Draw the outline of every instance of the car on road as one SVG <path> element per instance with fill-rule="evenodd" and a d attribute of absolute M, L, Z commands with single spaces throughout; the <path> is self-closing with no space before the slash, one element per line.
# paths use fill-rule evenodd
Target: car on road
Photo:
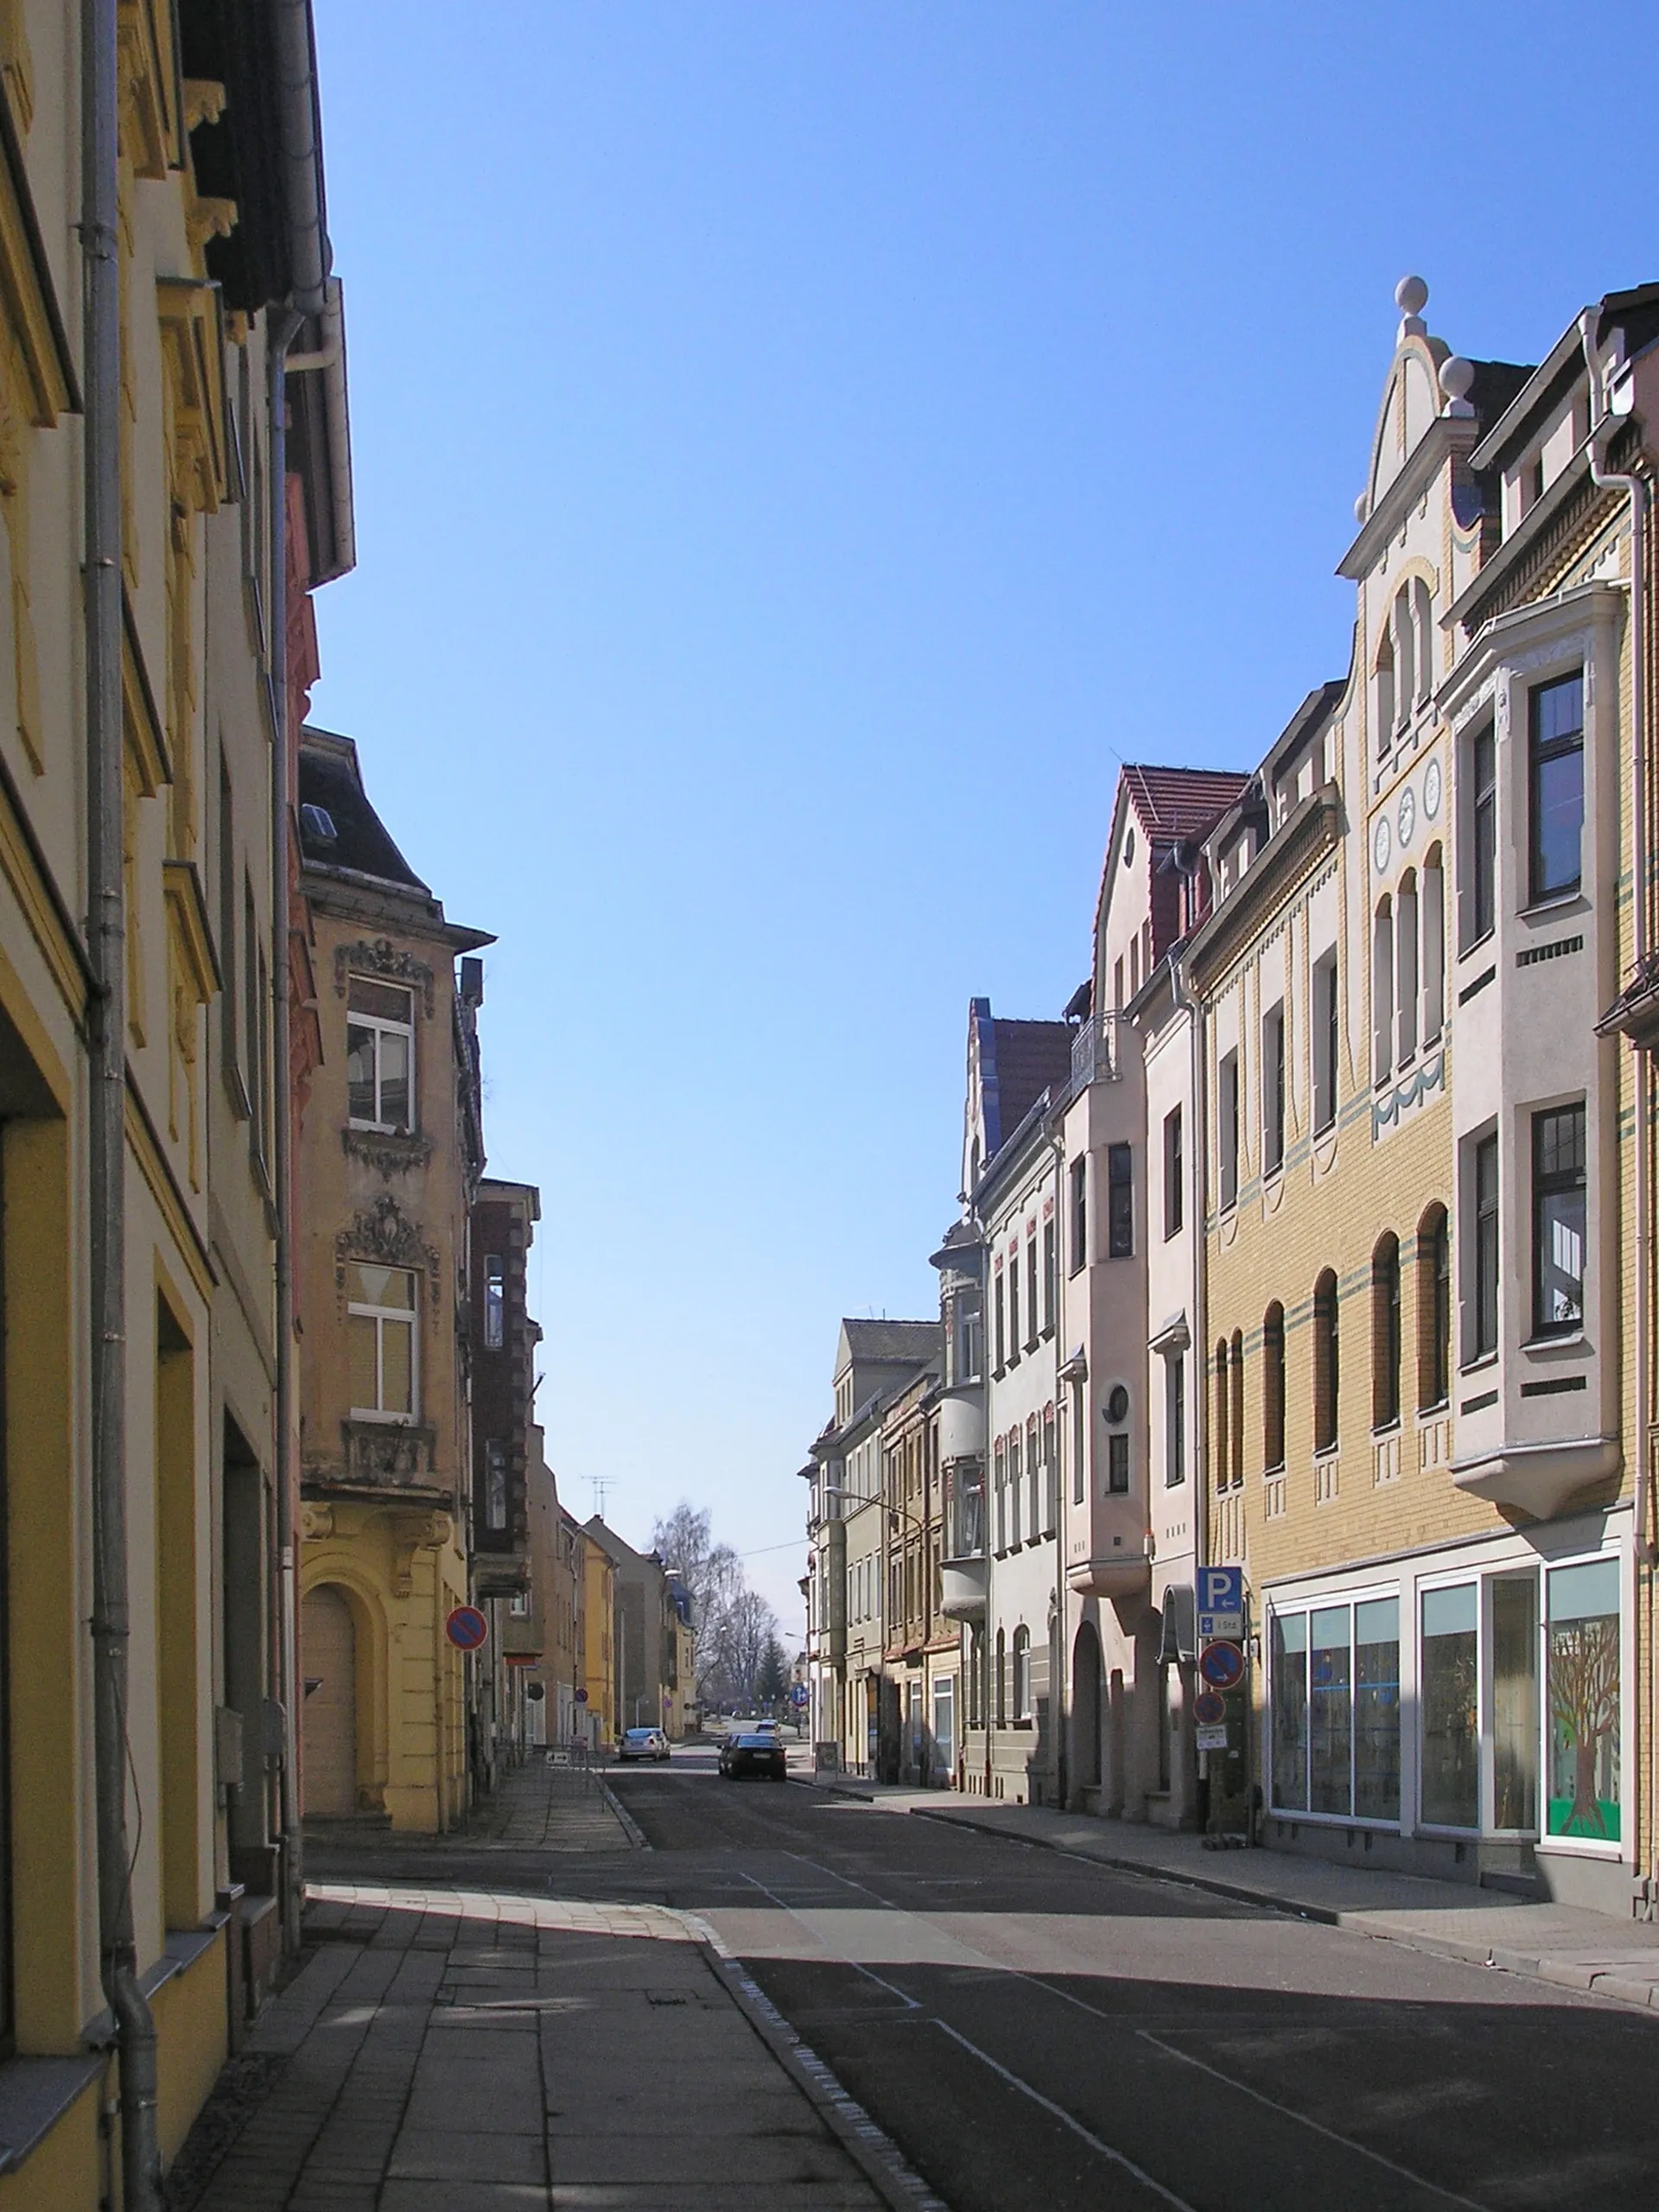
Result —
<path fill-rule="evenodd" d="M 754 1732 L 734 1733 L 728 1737 L 717 1761 L 720 1775 L 735 1780 L 749 1774 L 761 1774 L 780 1782 L 787 1779 L 787 1756 L 783 1744 L 775 1733 Z"/>
<path fill-rule="evenodd" d="M 667 1738 L 660 1729 L 652 1727 L 637 1727 L 626 1730 L 617 1747 L 616 1757 L 620 1763 L 639 1760 L 667 1761 L 671 1758 L 671 1747 Z"/>

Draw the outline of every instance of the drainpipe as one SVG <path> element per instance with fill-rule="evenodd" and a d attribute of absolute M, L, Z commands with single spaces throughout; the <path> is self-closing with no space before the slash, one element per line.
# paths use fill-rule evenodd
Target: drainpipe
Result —
<path fill-rule="evenodd" d="M 1064 1526 L 1065 1503 L 1059 1475 L 1059 1407 L 1058 1388 L 1055 1403 L 1055 1459 L 1046 1471 L 1054 1484 L 1055 1565 L 1055 1631 L 1052 1642 L 1051 1709 L 1054 1731 L 1054 1775 L 1058 1805 L 1063 1812 L 1068 1805 L 1069 1763 L 1066 1752 L 1069 1726 L 1067 1703 L 1068 1624 L 1065 1604 Z M 1045 1134 L 1053 1156 L 1056 1293 L 1059 1291 L 1060 1237 L 1064 1229 L 1064 1135 L 1052 1128 Z M 1053 1317 L 1057 1352 L 1064 1338 L 1057 1317 Z M 1068 1099 L 1058 1109 L 1063 1129 L 1063 1118 Z M 1091 1008 L 1090 1021 L 1099 1020 Z"/>
<path fill-rule="evenodd" d="M 1633 969 L 1640 975 L 1649 954 L 1648 810 L 1646 549 L 1649 488 L 1645 480 L 1636 473 L 1611 471 L 1603 464 L 1615 418 L 1607 411 L 1596 349 L 1597 311 L 1586 308 L 1579 319 L 1593 422 L 1588 447 L 1592 479 L 1598 487 L 1626 494 L 1630 516 L 1631 798 L 1630 828 Z M 1635 1267 L 1633 1388 L 1637 1456 L 1634 1503 L 1635 1552 L 1638 1567 L 1647 1570 L 1649 1624 L 1649 1745 L 1659 1742 L 1659 1669 L 1652 1650 L 1656 1549 L 1649 1525 L 1652 1510 L 1650 1329 L 1651 1325 L 1651 1065 L 1649 1053 L 1633 1047 L 1635 1149 L 1633 1195 Z M 1659 1770 L 1651 1775 L 1648 1827 L 1649 1872 L 1648 1910 L 1653 1912 L 1659 1892 Z"/>
<path fill-rule="evenodd" d="M 81 19 L 84 454 L 85 616 L 88 950 L 93 981 L 89 1013 L 87 1205 L 95 1795 L 101 1981 L 114 2024 L 119 2093 L 123 2204 L 126 2212 L 156 2212 L 160 2198 L 156 2026 L 138 1980 L 127 1815 L 129 1628 L 126 1495 L 124 1150 L 126 925 L 123 859 L 125 787 L 121 677 L 122 632 L 117 0 L 83 0 Z"/>
<path fill-rule="evenodd" d="M 1188 1019 L 1194 1131 L 1192 1207 L 1193 1312 L 1189 1330 L 1189 1349 L 1196 1351 L 1192 1388 L 1188 1395 L 1192 1436 L 1194 1495 L 1194 1594 L 1196 1602 L 1198 1576 L 1205 1564 L 1208 1505 L 1206 1433 L 1208 1401 L 1203 1348 L 1206 1341 L 1207 1249 L 1205 1219 L 1208 1160 L 1206 1101 L 1200 1008 L 1188 991 L 1184 954 L 1179 949 L 1171 958 L 1171 984 L 1174 1002 Z M 1247 1797 L 1254 1761 L 1249 1758 L 1251 1720 L 1247 1710 L 1245 1728 Z M 1163 1714 L 1160 1724 L 1167 1726 L 1167 1714 Z"/>
<path fill-rule="evenodd" d="M 276 1224 L 275 1257 L 276 1547 L 280 1571 L 279 1688 L 285 1717 L 281 1791 L 285 1948 L 291 1958 L 298 1953 L 302 1897 L 302 1855 L 297 1754 L 300 1700 L 294 1440 L 291 1104 L 289 995 L 290 741 L 287 654 L 287 360 L 302 317 L 321 315 L 326 306 L 328 250 L 323 221 L 309 0 L 276 0 L 274 23 L 281 137 L 282 181 L 287 219 L 290 287 L 286 302 L 272 308 L 267 321 L 267 397 L 270 445 L 270 631 L 269 650 L 272 726 L 270 858 L 272 911 L 271 1020 L 273 1044 L 273 1196 Z"/>

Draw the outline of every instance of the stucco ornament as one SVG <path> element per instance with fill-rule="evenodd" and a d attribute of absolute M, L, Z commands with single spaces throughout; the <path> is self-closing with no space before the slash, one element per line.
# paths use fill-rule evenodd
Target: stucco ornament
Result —
<path fill-rule="evenodd" d="M 1414 790 L 1408 785 L 1400 798 L 1397 812 L 1397 832 L 1402 854 L 1409 849 L 1415 825 L 1416 800 Z"/>
<path fill-rule="evenodd" d="M 435 1304 L 439 1294 L 439 1255 L 423 1240 L 416 1226 L 404 1214 L 392 1193 L 379 1193 L 369 1208 L 359 1212 L 336 1238 L 336 1260 L 340 1264 L 352 1260 L 378 1265 L 407 1268 L 428 1275 Z"/>
<path fill-rule="evenodd" d="M 334 956 L 336 996 L 346 997 L 351 974 L 377 977 L 419 989 L 427 1017 L 434 1014 L 434 969 L 406 950 L 394 946 L 389 939 L 383 938 L 337 946 Z"/>
<path fill-rule="evenodd" d="M 1432 759 L 1425 770 L 1423 787 L 1423 809 L 1426 819 L 1433 823 L 1439 817 L 1443 790 L 1443 778 L 1440 765 L 1437 759 Z"/>
<path fill-rule="evenodd" d="M 1387 871 L 1391 854 L 1391 830 L 1387 815 L 1379 816 L 1373 834 L 1372 855 L 1375 869 L 1380 874 Z"/>

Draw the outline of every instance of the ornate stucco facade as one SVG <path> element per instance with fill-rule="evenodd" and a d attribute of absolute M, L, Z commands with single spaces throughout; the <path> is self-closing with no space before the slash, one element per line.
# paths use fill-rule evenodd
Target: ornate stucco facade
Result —
<path fill-rule="evenodd" d="M 386 1820 L 394 1828 L 440 1832 L 461 1815 L 469 1788 L 467 1661 L 445 1636 L 446 1618 L 469 1598 L 467 1532 L 472 1444 L 465 1361 L 471 1323 L 468 1220 L 483 1164 L 475 1028 L 476 963 L 456 960 L 491 941 L 484 932 L 454 926 L 404 861 L 368 801 L 351 741 L 308 730 L 301 757 L 302 834 L 322 1059 L 307 1101 L 299 1159 L 306 1199 L 296 1274 L 302 1338 L 302 1654 L 307 1685 L 302 1768 L 308 1818 Z"/>

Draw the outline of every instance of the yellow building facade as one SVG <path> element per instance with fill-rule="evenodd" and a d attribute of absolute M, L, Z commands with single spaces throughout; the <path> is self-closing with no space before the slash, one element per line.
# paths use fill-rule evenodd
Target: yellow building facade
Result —
<path fill-rule="evenodd" d="M 290 1642 L 279 1578 L 286 1502 L 278 1421 L 276 855 L 272 830 L 293 640 L 308 634 L 302 598 L 273 619 L 293 561 L 300 593 L 332 564 L 292 555 L 284 531 L 320 499 L 349 512 L 350 484 L 302 460 L 290 486 L 269 404 L 276 335 L 309 328 L 321 308 L 321 174 L 302 175 L 286 206 L 275 171 L 289 140 L 264 45 L 264 9 L 211 40 L 152 3 L 70 11 L 32 1 L 8 9 L 0 27 L 0 1300 L 4 1300 L 4 1820 L 0 1821 L 0 2209 L 149 2204 L 224 2059 L 267 1986 L 293 1917 Z M 100 86 L 113 98 L 114 142 L 99 137 Z M 270 308 L 304 291 L 310 326 Z"/>
<path fill-rule="evenodd" d="M 462 1350 L 471 1326 L 468 1220 L 483 1164 L 475 1017 L 480 963 L 455 960 L 492 941 L 486 933 L 454 926 L 404 860 L 369 801 L 352 742 L 308 729 L 300 757 L 301 835 L 322 1057 L 306 1103 L 297 1168 L 305 1196 L 296 1269 L 301 1331 L 302 1796 L 307 1820 L 385 1822 L 395 1829 L 436 1833 L 455 1825 L 469 1801 L 468 1659 L 445 1633 L 449 1613 L 467 1602 L 472 1436 Z"/>
<path fill-rule="evenodd" d="M 585 1692 L 577 1724 L 594 1749 L 608 1749 L 613 1740 L 613 1718 L 615 1701 L 615 1564 L 603 1546 L 585 1529 L 579 1529 L 582 1589 L 581 1688 Z"/>
<path fill-rule="evenodd" d="M 1413 281 L 1379 416 L 1357 537 L 1342 566 L 1357 592 L 1354 663 L 1274 747 L 1205 848 L 1219 897 L 1185 956 L 1204 1019 L 1208 1193 L 1201 1368 L 1207 1560 L 1245 1568 L 1254 1657 L 1247 1724 L 1206 1758 L 1210 1818 L 1282 1847 L 1465 1878 L 1625 1913 L 1652 1901 L 1640 1697 L 1652 1602 L 1647 1412 L 1636 1397 L 1635 1088 L 1643 1060 L 1595 1028 L 1631 969 L 1630 497 L 1608 471 L 1635 453 L 1659 290 L 1610 299 L 1535 372 L 1459 359 L 1426 328 Z"/>

